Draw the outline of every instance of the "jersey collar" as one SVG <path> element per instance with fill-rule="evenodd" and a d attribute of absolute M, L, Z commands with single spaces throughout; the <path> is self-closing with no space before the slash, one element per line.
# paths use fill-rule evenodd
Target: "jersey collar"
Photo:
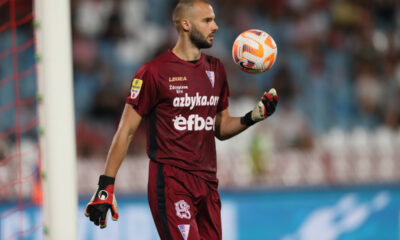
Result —
<path fill-rule="evenodd" d="M 201 64 L 204 58 L 204 54 L 202 52 L 200 58 L 196 63 L 193 63 L 183 60 L 177 56 L 172 52 L 172 49 L 169 49 L 168 52 L 169 52 L 171 56 L 172 55 L 174 59 L 183 64 L 188 66 L 195 67 L 196 67 Z"/>

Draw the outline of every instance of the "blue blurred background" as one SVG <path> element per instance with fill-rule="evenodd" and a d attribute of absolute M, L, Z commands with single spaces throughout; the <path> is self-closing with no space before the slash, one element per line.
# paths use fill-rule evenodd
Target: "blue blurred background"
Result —
<path fill-rule="evenodd" d="M 377 182 L 395 182 L 399 179 L 400 139 L 400 11 L 397 1 L 384 0 L 368 1 L 346 0 L 328 1 L 324 0 L 302 1 L 293 0 L 281 1 L 214 1 L 216 21 L 220 28 L 216 35 L 214 46 L 205 52 L 220 58 L 226 66 L 231 91 L 230 112 L 239 117 L 252 108 L 263 92 L 271 87 L 276 87 L 280 100 L 276 115 L 229 141 L 217 143 L 219 155 L 219 174 L 222 187 L 236 187 L 260 185 L 285 186 Z M 156 0 L 142 1 L 87 1 L 72 1 L 72 11 L 75 100 L 78 152 L 82 165 L 102 164 L 118 122 L 133 74 L 141 65 L 174 45 L 177 31 L 169 18 L 175 1 Z M 272 35 L 278 46 L 278 57 L 272 69 L 264 74 L 252 75 L 242 73 L 232 60 L 231 49 L 234 40 L 239 33 L 250 28 L 262 29 Z M 129 170 L 121 171 L 120 181 L 121 190 L 145 190 L 145 173 L 141 169 L 146 168 L 145 141 L 143 131 L 139 130 L 130 150 L 125 166 Z M 93 173 L 96 177 L 100 168 L 93 167 Z M 82 175 L 92 175 L 82 170 Z"/>
<path fill-rule="evenodd" d="M 320 239 L 399 239 L 400 198 L 399 194 L 400 168 L 400 5 L 397 0 L 268 0 L 220 0 L 212 1 L 219 30 L 216 34 L 213 47 L 205 52 L 221 59 L 226 66 L 231 93 L 229 111 L 236 116 L 241 116 L 251 109 L 265 90 L 276 88 L 280 98 L 277 111 L 272 117 L 227 142 L 217 142 L 219 179 L 223 206 L 224 239 Z M 74 93 L 78 159 L 78 188 L 81 199 L 79 215 L 83 215 L 83 207 L 96 187 L 98 175 L 102 172 L 106 155 L 121 114 L 133 75 L 140 66 L 174 45 L 177 36 L 170 14 L 176 0 L 71 0 L 71 14 L 73 41 Z M 148 161 L 145 151 L 146 139 L 142 127 L 137 133 L 118 175 L 116 186 L 117 195 L 121 196 L 121 222 L 100 234 L 82 217 L 79 221 L 81 239 L 97 239 L 120 232 L 120 239 L 132 239 L 123 236 L 143 234 L 140 239 L 156 239 L 145 197 Z M 255 75 L 243 74 L 232 61 L 231 48 L 234 40 L 242 31 L 253 28 L 264 30 L 273 37 L 278 47 L 278 57 L 273 67 L 266 73 Z M 0 85 L 0 108 L 13 101 L 14 84 Z M 15 112 L 11 109 L 0 114 L 0 134 L 13 125 Z M 28 97 L 36 94 L 35 76 L 30 74 L 20 90 Z M 0 58 L 0 82 L 11 73 L 11 57 Z M 23 52 L 21 70 L 34 64 L 33 47 Z M 16 141 L 11 136 L 0 144 L 0 156 L 7 156 Z M 0 53 L 10 48 L 9 33 L 0 31 Z M 17 30 L 22 44 L 32 37 L 32 29 L 27 27 Z M 23 139 L 27 146 L 35 144 L 37 137 L 34 131 L 24 135 Z M 36 111 L 35 105 L 26 109 L 25 117 Z M 11 195 L 0 191 L 0 195 L 5 199 Z M 39 214 L 36 207 L 27 214 Z M 29 1 L 22 1 L 25 7 L 30 8 Z"/>

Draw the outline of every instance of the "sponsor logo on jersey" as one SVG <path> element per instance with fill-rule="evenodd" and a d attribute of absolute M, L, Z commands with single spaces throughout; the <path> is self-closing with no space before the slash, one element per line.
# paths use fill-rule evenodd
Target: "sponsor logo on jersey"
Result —
<path fill-rule="evenodd" d="M 212 86 L 213 87 L 214 87 L 215 81 L 215 72 L 213 71 L 206 71 L 208 70 L 205 71 L 209 79 Z"/>
<path fill-rule="evenodd" d="M 190 209 L 190 205 L 184 200 L 179 200 L 181 201 L 175 202 L 176 215 L 181 218 L 189 219 L 191 218 L 191 214 L 189 210 Z"/>
<path fill-rule="evenodd" d="M 189 107 L 191 111 L 195 106 L 215 106 L 217 105 L 219 100 L 219 96 L 209 96 L 211 97 L 205 96 L 201 96 L 197 91 L 195 96 L 189 96 L 186 92 L 184 97 L 175 97 L 173 100 L 173 107 Z"/>
<path fill-rule="evenodd" d="M 130 94 L 131 99 L 135 99 L 139 95 L 143 82 L 141 79 L 136 79 L 136 78 L 132 81 L 131 92 L 131 96 Z"/>
<path fill-rule="evenodd" d="M 184 240 L 187 240 L 188 238 L 189 233 L 190 229 L 190 224 L 181 224 L 183 225 L 178 225 L 178 227 L 181 233 Z"/>
<path fill-rule="evenodd" d="M 187 80 L 186 76 L 180 76 L 178 77 L 169 77 L 169 82 L 174 82 L 187 81 Z"/>
<path fill-rule="evenodd" d="M 183 90 L 188 90 L 188 86 L 186 85 L 172 85 L 170 83 L 169 87 L 169 90 L 172 91 L 174 91 L 175 90 L 177 94 L 183 93 Z"/>
<path fill-rule="evenodd" d="M 214 119 L 208 115 L 207 119 L 202 117 L 197 114 L 192 114 L 185 118 L 184 116 L 180 115 L 176 116 L 172 121 L 173 121 L 175 129 L 179 131 L 187 131 L 185 130 L 192 131 L 199 131 L 204 130 L 209 131 L 214 130 Z"/>

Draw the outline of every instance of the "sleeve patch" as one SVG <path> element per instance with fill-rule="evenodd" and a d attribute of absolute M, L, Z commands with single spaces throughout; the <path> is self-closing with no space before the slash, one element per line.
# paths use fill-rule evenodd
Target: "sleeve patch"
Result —
<path fill-rule="evenodd" d="M 143 81 L 140 79 L 134 78 L 134 80 L 132 82 L 130 98 L 132 99 L 136 99 L 140 92 L 142 85 Z"/>

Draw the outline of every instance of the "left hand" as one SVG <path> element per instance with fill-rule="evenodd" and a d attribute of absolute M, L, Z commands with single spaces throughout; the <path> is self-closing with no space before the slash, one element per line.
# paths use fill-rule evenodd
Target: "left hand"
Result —
<path fill-rule="evenodd" d="M 245 125 L 250 126 L 257 122 L 261 121 L 267 118 L 274 113 L 278 102 L 278 96 L 276 90 L 272 87 L 268 92 L 264 92 L 264 95 L 252 111 L 248 112 L 245 116 L 241 118 L 241 123 Z"/>
<path fill-rule="evenodd" d="M 264 95 L 253 110 L 251 115 L 252 121 L 257 122 L 263 120 L 267 118 L 274 113 L 278 102 L 278 96 L 276 90 L 273 88 L 268 91 L 270 92 L 264 92 Z"/>

